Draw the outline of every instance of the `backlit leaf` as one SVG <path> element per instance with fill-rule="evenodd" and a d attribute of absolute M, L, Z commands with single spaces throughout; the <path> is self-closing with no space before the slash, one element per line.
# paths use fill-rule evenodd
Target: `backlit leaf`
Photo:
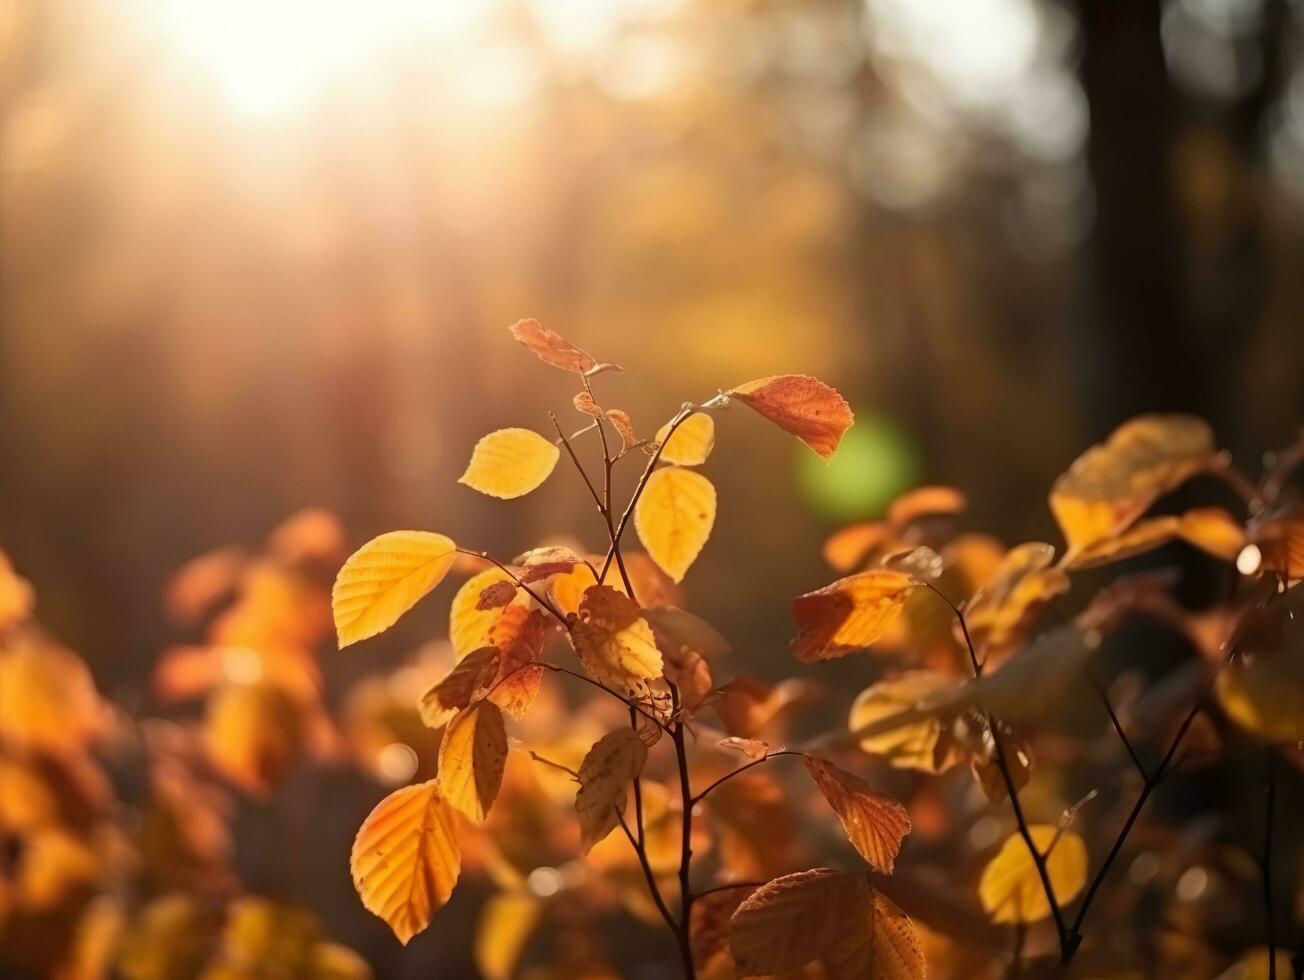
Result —
<path fill-rule="evenodd" d="M 912 723 L 881 733 L 860 738 L 860 746 L 865 752 L 882 757 L 896 768 L 911 768 L 932 773 L 940 772 L 960 762 L 965 754 L 950 732 L 950 726 L 934 715 L 927 715 Z M 879 682 L 865 689 L 854 701 L 850 713 L 849 728 L 856 731 L 878 720 L 892 716 L 921 702 L 952 697 L 960 688 L 960 680 L 947 675 L 925 671 L 909 671 Z"/>
<path fill-rule="evenodd" d="M 922 980 L 926 975 L 926 958 L 919 934 L 911 921 L 889 898 L 875 891 L 869 922 L 853 925 L 823 958 L 830 980 Z"/>
<path fill-rule="evenodd" d="M 888 522 L 900 528 L 921 518 L 933 515 L 949 515 L 963 512 L 967 506 L 967 501 L 963 492 L 953 487 L 938 485 L 927 485 L 915 488 L 902 495 L 892 502 L 887 511 Z"/>
<path fill-rule="evenodd" d="M 680 582 L 708 539 L 716 517 L 716 491 L 707 478 L 693 471 L 677 467 L 669 467 L 653 472 L 637 503 L 634 516 L 636 530 L 649 555 L 676 583 Z"/>
<path fill-rule="evenodd" d="M 1233 640 L 1234 655 L 1216 677 L 1215 692 L 1224 711 L 1238 725 L 1269 742 L 1293 742 L 1304 739 L 1304 629 L 1304 612 L 1300 608 L 1304 595 L 1297 587 L 1264 608 L 1248 611 L 1243 617 Z"/>
<path fill-rule="evenodd" d="M 455 832 L 455 813 L 442 798 L 435 780 L 398 789 L 379 803 L 361 826 L 353 844 L 350 865 L 354 886 L 367 909 L 387 922 L 403 945 L 428 926 L 435 911 L 448 901 L 461 869 L 460 851 Z"/>
<path fill-rule="evenodd" d="M 631 728 L 622 728 L 605 735 L 595 743 L 585 756 L 578 771 L 580 787 L 576 794 L 575 805 L 581 828 L 582 849 L 585 854 L 616 827 L 624 810 L 630 784 L 641 772 L 647 756 L 647 746 Z"/>
<path fill-rule="evenodd" d="M 375 635 L 389 628 L 442 580 L 452 565 L 456 546 L 451 539 L 441 534 L 418 531 L 395 531 L 378 536 L 350 556 L 338 573 L 332 592 L 332 607 L 339 644 L 342 648 Z"/>
<path fill-rule="evenodd" d="M 796 598 L 790 606 L 799 631 L 793 642 L 794 657 L 805 662 L 833 659 L 867 647 L 879 638 L 899 613 L 905 601 L 918 583 L 910 576 L 898 571 L 877 569 L 843 578 L 823 588 Z"/>
<path fill-rule="evenodd" d="M 704 412 L 698 412 L 691 415 L 676 428 L 673 435 L 669 435 L 670 423 L 663 425 L 656 435 L 656 441 L 662 444 L 661 459 L 670 464 L 685 466 L 699 465 L 705 462 L 714 446 L 715 436 L 715 424 L 712 416 Z"/>
<path fill-rule="evenodd" d="M 1032 923 L 1050 917 L 1051 909 L 1033 858 L 1022 836 L 1016 832 L 1008 838 L 984 870 L 979 885 L 979 897 L 984 909 L 996 923 Z M 1085 845 L 1077 833 L 1043 824 L 1028 827 L 1036 847 L 1044 854 L 1054 841 L 1054 847 L 1045 858 L 1046 870 L 1058 903 L 1062 908 L 1074 899 L 1086 884 L 1088 858 Z"/>
<path fill-rule="evenodd" d="M 505 428 L 486 435 L 476 444 L 468 467 L 458 481 L 484 494 L 503 499 L 511 499 L 527 494 L 542 484 L 551 473 L 559 458 L 560 451 L 554 443 L 531 430 L 520 428 Z"/>
<path fill-rule="evenodd" d="M 911 829 L 911 822 L 905 809 L 898 801 L 877 792 L 864 780 L 824 760 L 806 754 L 802 760 L 827 801 L 838 817 L 849 840 L 866 861 L 875 869 L 890 874 L 902 842 Z"/>
<path fill-rule="evenodd" d="M 880 522 L 861 522 L 844 527 L 830 535 L 823 545 L 822 555 L 827 564 L 839 573 L 847 573 L 865 565 L 873 552 L 894 537 L 888 525 Z"/>
<path fill-rule="evenodd" d="M 498 676 L 499 664 L 499 650 L 494 647 L 484 647 L 462 658 L 447 675 L 424 693 L 418 706 L 423 722 L 431 728 L 439 728 L 448 723 L 457 712 L 467 707 L 474 698 L 484 695 Z"/>
<path fill-rule="evenodd" d="M 1214 437 L 1207 424 L 1191 415 L 1141 415 L 1119 426 L 1105 442 L 1092 447 L 1075 461 L 1068 471 L 1057 480 L 1050 493 L 1050 506 L 1073 553 L 1126 529 L 1157 499 L 1209 464 L 1214 458 Z"/>
<path fill-rule="evenodd" d="M 522 319 L 508 328 L 513 337 L 529 349 L 543 362 L 566 371 L 583 374 L 596 366 L 596 362 L 589 354 L 543 326 L 535 319 Z"/>
<path fill-rule="evenodd" d="M 449 618 L 449 638 L 456 653 L 463 656 L 477 649 L 491 644 L 489 632 L 505 611 L 500 608 L 480 609 L 480 597 L 486 590 L 498 583 L 512 584 L 509 575 L 497 567 L 491 567 L 482 570 L 466 581 L 458 590 L 451 603 Z"/>
<path fill-rule="evenodd" d="M 730 944 L 739 977 L 779 974 L 797 970 L 835 950 L 851 929 L 863 929 L 872 917 L 874 893 L 866 873 L 849 874 L 824 867 L 777 878 L 761 886 L 739 905 L 730 923 Z"/>
<path fill-rule="evenodd" d="M 489 639 L 500 652 L 498 676 L 489 693 L 489 699 L 518 720 L 525 716 L 538 694 L 544 669 L 535 663 L 542 651 L 548 619 L 547 614 L 539 610 L 517 605 L 507 608 L 489 630 Z"/>
<path fill-rule="evenodd" d="M 103 728 L 103 707 L 88 668 L 75 654 L 57 646 L 44 644 L 25 635 L 0 653 L 0 742 L 19 749 L 56 753 L 72 752 L 84 748 Z"/>
<path fill-rule="evenodd" d="M 457 715 L 448 725 L 440 745 L 438 776 L 440 792 L 447 804 L 475 821 L 482 821 L 496 798 L 501 784 L 508 752 L 507 739 L 502 713 L 499 707 L 491 701 L 480 701 Z"/>
<path fill-rule="evenodd" d="M 642 617 L 638 605 L 611 587 L 594 585 L 585 592 L 571 630 L 572 643 L 581 661 L 593 677 L 621 691 L 632 691 L 644 688 L 647 680 L 661 676 L 663 668 L 662 658 L 650 626 Z"/>
<path fill-rule="evenodd" d="M 808 445 L 812 450 L 825 459 L 830 458 L 836 450 L 844 433 L 854 423 L 854 416 L 845 399 L 832 388 L 815 378 L 804 375 L 780 375 L 756 380 L 733 389 L 731 395 Z"/>

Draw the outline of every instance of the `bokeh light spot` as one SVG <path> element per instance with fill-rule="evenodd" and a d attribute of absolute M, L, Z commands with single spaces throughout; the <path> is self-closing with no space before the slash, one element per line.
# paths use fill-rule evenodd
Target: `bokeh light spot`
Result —
<path fill-rule="evenodd" d="M 899 494 L 919 481 L 921 467 L 916 447 L 902 429 L 886 417 L 859 411 L 855 424 L 846 434 L 837 452 L 828 464 L 801 446 L 797 476 L 803 495 L 809 505 L 823 516 L 838 520 L 851 520 L 879 513 Z"/>

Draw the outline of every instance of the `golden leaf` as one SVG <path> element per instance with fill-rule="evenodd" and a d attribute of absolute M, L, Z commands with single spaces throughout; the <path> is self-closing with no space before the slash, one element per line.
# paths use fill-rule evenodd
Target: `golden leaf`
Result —
<path fill-rule="evenodd" d="M 789 433 L 796 436 L 820 456 L 828 460 L 835 452 L 845 431 L 854 423 L 854 416 L 848 404 L 837 391 L 813 377 L 802 375 L 780 375 L 756 380 L 733 389 L 730 394 Z"/>
<path fill-rule="evenodd" d="M 641 774 L 647 755 L 647 746 L 631 728 L 622 728 L 607 734 L 597 741 L 585 756 L 578 771 L 580 787 L 576 794 L 575 807 L 580 822 L 583 852 L 587 854 L 597 842 L 606 837 L 617 825 L 623 812 L 630 783 Z"/>
<path fill-rule="evenodd" d="M 500 655 L 496 647 L 484 647 L 462 658 L 447 675 L 424 693 L 419 704 L 419 709 L 423 722 L 431 728 L 439 728 L 448 723 L 458 711 L 466 708 L 472 700 L 488 691 L 498 675 Z"/>
<path fill-rule="evenodd" d="M 514 338 L 529 349 L 543 362 L 566 371 L 583 374 L 595 367 L 596 362 L 589 354 L 540 324 L 535 318 L 521 320 L 508 328 Z"/>
<path fill-rule="evenodd" d="M 332 606 L 339 644 L 342 648 L 375 635 L 389 628 L 442 580 L 451 566 L 455 555 L 455 543 L 443 534 L 415 531 L 394 531 L 378 536 L 350 556 L 338 573 L 332 592 Z"/>
<path fill-rule="evenodd" d="M 210 762 L 230 781 L 253 796 L 266 797 L 276 788 L 300 753 L 304 736 L 304 723 L 300 706 L 282 690 L 267 684 L 241 685 L 230 684 L 224 687 L 208 702 L 203 739 Z"/>
<path fill-rule="evenodd" d="M 1116 429 L 1105 442 L 1094 446 L 1076 460 L 1055 483 L 1050 494 L 1050 507 L 1068 542 L 1070 552 L 1076 552 L 1126 529 L 1157 499 L 1209 464 L 1214 458 L 1214 436 L 1206 423 L 1194 416 L 1173 414 L 1136 416 Z"/>
<path fill-rule="evenodd" d="M 449 622 L 449 637 L 455 651 L 460 657 L 487 645 L 491 645 L 490 632 L 493 626 L 504 613 L 502 608 L 480 609 L 480 596 L 498 582 L 512 584 L 510 576 L 496 566 L 482 570 L 463 583 L 454 596 L 450 607 Z"/>
<path fill-rule="evenodd" d="M 1235 560 L 1245 545 L 1246 540 L 1244 528 L 1225 509 L 1214 507 L 1192 509 L 1184 513 L 1179 520 L 1177 535 L 1188 543 L 1217 558 L 1231 562 Z"/>
<path fill-rule="evenodd" d="M 636 530 L 649 555 L 676 583 L 680 582 L 700 552 L 711 532 L 716 514 L 716 491 L 708 479 L 695 471 L 669 466 L 653 473 L 637 503 L 634 516 Z"/>
<path fill-rule="evenodd" d="M 507 738 L 501 709 L 491 701 L 481 701 L 459 713 L 448 725 L 441 742 L 438 767 L 438 781 L 441 794 L 448 805 L 460 811 L 473 821 L 482 821 L 493 804 L 501 784 L 508 752 Z"/>
<path fill-rule="evenodd" d="M 979 885 L 979 897 L 984 909 L 996 923 L 1034 923 L 1050 916 L 1051 911 L 1036 864 L 1022 836 L 1017 833 L 1011 835 L 984 869 Z M 1074 899 L 1086 884 L 1088 857 L 1085 845 L 1076 833 L 1049 825 L 1031 825 L 1028 830 L 1036 846 L 1045 856 L 1046 870 L 1058 904 L 1062 907 Z"/>
<path fill-rule="evenodd" d="M 1070 581 L 1064 572 L 1050 566 L 1054 558 L 1054 549 L 1050 544 L 1031 542 L 1009 549 L 994 578 L 973 595 L 964 607 L 965 617 L 972 640 L 977 648 L 992 653 L 1002 653 L 1024 641 L 1034 626 L 1039 615 L 1048 602 L 1069 589 Z"/>
<path fill-rule="evenodd" d="M 529 894 L 518 892 L 504 892 L 492 896 L 482 906 L 477 920 L 473 945 L 473 955 L 476 966 L 484 980 L 508 980 L 513 976 L 524 949 L 539 919 L 540 903 Z"/>
<path fill-rule="evenodd" d="M 940 772 L 962 761 L 965 753 L 938 716 L 926 716 L 910 724 L 878 734 L 864 737 L 859 741 L 863 751 L 884 758 L 892 767 L 917 769 L 929 773 Z M 954 696 L 961 686 L 957 678 L 927 671 L 909 671 L 867 687 L 854 701 L 850 712 L 849 727 L 854 732 L 884 718 L 890 717 L 919 703 Z"/>
<path fill-rule="evenodd" d="M 367 909 L 387 922 L 403 945 L 428 926 L 435 911 L 448 901 L 460 872 L 460 851 L 455 832 L 455 813 L 442 798 L 435 780 L 398 789 L 375 806 L 360 828 L 353 844 L 350 865 L 354 886 Z"/>
<path fill-rule="evenodd" d="M 74 653 L 53 645 L 43 645 L 32 637 L 22 636 L 8 649 L 0 651 L 0 740 L 16 748 L 54 753 L 65 753 L 82 749 L 100 733 L 104 726 L 104 710 L 88 668 Z"/>
<path fill-rule="evenodd" d="M 648 680 L 662 675 L 663 662 L 650 626 L 642 617 L 637 604 L 608 585 L 595 585 L 585 591 L 570 633 L 572 643 L 582 663 L 595 679 L 624 692 L 644 689 Z"/>
<path fill-rule="evenodd" d="M 670 422 L 663 425 L 656 435 L 656 441 L 662 445 L 660 458 L 667 463 L 684 466 L 691 466 L 703 464 L 714 447 L 715 435 L 715 424 L 712 415 L 698 411 L 687 418 L 670 435 Z"/>
<path fill-rule="evenodd" d="M 458 481 L 484 494 L 502 499 L 516 498 L 535 490 L 551 474 L 559 458 L 560 451 L 554 443 L 533 431 L 522 428 L 506 428 L 491 433 L 478 440 L 468 467 Z"/>
<path fill-rule="evenodd" d="M 843 578 L 823 588 L 794 599 L 791 605 L 792 616 L 798 627 L 798 634 L 793 641 L 793 652 L 797 659 L 810 662 L 832 659 L 866 647 L 879 638 L 897 616 L 906 600 L 918 583 L 910 576 L 898 571 L 876 569 Z"/>
<path fill-rule="evenodd" d="M 866 861 L 875 869 L 890 874 L 902 842 L 911 830 L 911 822 L 905 809 L 898 801 L 877 792 L 864 780 L 824 760 L 805 754 L 803 761 L 828 803 L 838 817 L 849 840 Z"/>

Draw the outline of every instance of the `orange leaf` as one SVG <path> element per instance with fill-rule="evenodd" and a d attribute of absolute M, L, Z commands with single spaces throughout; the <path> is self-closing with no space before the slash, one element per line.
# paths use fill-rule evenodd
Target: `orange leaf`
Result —
<path fill-rule="evenodd" d="M 33 638 L 23 635 L 7 649 L 0 651 L 0 741 L 18 749 L 59 754 L 80 752 L 103 728 L 103 706 L 89 671 L 81 659 L 71 652 L 56 646 L 41 644 Z"/>
<path fill-rule="evenodd" d="M 489 701 L 480 701 L 461 712 L 449 723 L 441 742 L 438 766 L 438 780 L 441 793 L 448 804 L 474 821 L 483 821 L 496 797 L 501 784 L 508 752 L 507 738 L 502 713 L 497 705 Z"/>
<path fill-rule="evenodd" d="M 265 798 L 280 783 L 299 754 L 303 743 L 304 727 L 301 708 L 281 690 L 266 684 L 228 685 L 209 701 L 205 726 L 205 743 L 211 763 L 232 782 L 251 795 Z"/>
<path fill-rule="evenodd" d="M 837 572 L 846 573 L 865 565 L 871 554 L 890 539 L 891 530 L 886 524 L 879 522 L 862 522 L 847 526 L 835 532 L 826 539 L 822 551 L 823 559 Z"/>
<path fill-rule="evenodd" d="M 540 324 L 535 318 L 521 320 L 508 328 L 514 338 L 528 348 L 543 362 L 560 369 L 580 374 L 584 374 L 595 366 L 596 362 L 589 354 Z"/>
<path fill-rule="evenodd" d="M 618 824 L 625 805 L 629 786 L 641 772 L 647 756 L 647 747 L 633 729 L 622 728 L 605 735 L 594 744 L 584 758 L 578 771 L 580 787 L 576 796 L 575 805 L 581 828 L 583 852 L 587 854 L 597 842 L 606 837 Z"/>
<path fill-rule="evenodd" d="M 737 387 L 730 394 L 789 433 L 796 436 L 822 457 L 828 460 L 836 450 L 844 433 L 854 423 L 854 416 L 845 399 L 832 388 L 815 378 L 804 375 L 780 375 L 756 380 Z"/>
<path fill-rule="evenodd" d="M 921 518 L 933 515 L 949 515 L 963 512 L 967 506 L 967 500 L 963 492 L 953 487 L 941 485 L 924 485 L 909 491 L 894 500 L 887 510 L 887 521 L 899 529 Z"/>
<path fill-rule="evenodd" d="M 628 449 L 638 444 L 639 440 L 630 416 L 625 412 L 619 409 L 609 409 L 605 413 L 607 419 L 617 431 L 621 438 L 623 448 Z"/>
<path fill-rule="evenodd" d="M 740 904 L 731 921 L 730 942 L 739 977 L 780 974 L 798 970 L 837 948 L 850 930 L 863 928 L 873 912 L 873 890 L 866 873 L 850 874 L 826 868 L 819 868 L 777 878 L 760 887 Z"/>
<path fill-rule="evenodd" d="M 869 646 L 882 635 L 899 613 L 905 601 L 918 583 L 910 576 L 898 571 L 877 569 L 843 578 L 823 588 L 796 598 L 791 605 L 792 615 L 798 627 L 798 636 L 792 641 L 796 659 L 808 662 L 832 659 Z"/>
<path fill-rule="evenodd" d="M 428 926 L 435 911 L 448 901 L 458 878 L 461 862 L 453 811 L 442 798 L 434 780 L 396 790 L 375 807 L 360 828 L 353 844 L 350 865 L 354 886 L 367 909 L 387 922 L 403 945 Z"/>
<path fill-rule="evenodd" d="M 1069 589 L 1070 580 L 1060 569 L 1049 567 L 1054 557 L 1054 548 L 1047 543 L 1031 542 L 1013 548 L 1006 554 L 994 578 L 971 597 L 964 610 L 971 637 L 977 648 L 1002 653 L 1026 639 L 1045 605 Z"/>
<path fill-rule="evenodd" d="M 419 704 L 419 709 L 423 722 L 431 728 L 439 728 L 447 724 L 459 710 L 465 709 L 473 699 L 487 691 L 497 676 L 499 668 L 499 650 L 494 647 L 483 647 L 461 659 L 446 676 L 424 693 Z"/>
<path fill-rule="evenodd" d="M 534 663 L 542 651 L 547 623 L 546 614 L 539 610 L 531 610 L 523 606 L 511 606 L 490 629 L 490 640 L 501 652 L 498 677 L 489 693 L 489 699 L 518 720 L 522 719 L 534 702 L 540 687 L 544 668 Z"/>
<path fill-rule="evenodd" d="M 877 792 L 864 780 L 824 760 L 805 754 L 803 761 L 831 807 L 837 815 L 849 840 L 870 865 L 877 870 L 891 874 L 902 842 L 912 828 L 906 809 L 898 801 Z"/>

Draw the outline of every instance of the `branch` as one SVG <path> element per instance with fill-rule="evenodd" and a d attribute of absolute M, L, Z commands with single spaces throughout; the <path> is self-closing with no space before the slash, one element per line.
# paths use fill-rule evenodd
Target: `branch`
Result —
<path fill-rule="evenodd" d="M 623 814 L 618 814 L 619 823 L 636 854 L 648 885 L 651 895 L 658 910 L 669 928 L 678 936 L 679 927 L 664 900 L 657 884 L 655 874 L 650 865 L 644 845 L 636 840 L 624 818 Z"/>
<path fill-rule="evenodd" d="M 1086 671 L 1088 677 L 1099 694 L 1113 726 L 1143 780 L 1148 780 L 1148 774 L 1124 729 L 1112 705 L 1105 689 L 1091 671 Z"/>
<path fill-rule="evenodd" d="M 484 551 L 475 551 L 467 549 L 458 548 L 453 549 L 458 553 L 488 561 L 506 574 L 516 585 L 527 593 L 542 607 L 558 620 L 564 630 L 569 631 L 570 625 L 562 614 L 545 599 L 524 582 L 508 567 Z"/>
<path fill-rule="evenodd" d="M 768 752 L 761 758 L 741 766 L 718 778 L 695 796 L 690 799 L 693 806 L 700 802 L 710 793 L 719 786 L 736 776 L 773 758 L 781 756 L 798 756 L 804 753 L 791 750 L 779 750 L 772 752 Z"/>
<path fill-rule="evenodd" d="M 660 719 L 649 713 L 635 701 L 621 694 L 617 691 L 596 680 L 578 672 L 557 664 L 539 660 L 522 666 L 535 665 L 558 673 L 562 673 L 580 680 L 606 693 L 655 724 L 666 734 L 671 734 L 670 729 Z"/>

